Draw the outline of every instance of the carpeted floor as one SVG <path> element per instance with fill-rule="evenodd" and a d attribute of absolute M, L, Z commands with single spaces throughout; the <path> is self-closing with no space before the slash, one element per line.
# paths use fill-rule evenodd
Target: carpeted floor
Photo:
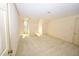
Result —
<path fill-rule="evenodd" d="M 20 39 L 17 51 L 16 56 L 79 56 L 79 46 L 77 46 L 71 43 L 58 39 L 57 39 L 53 37 L 54 38 L 44 35 L 40 37 L 35 36 L 31 36 L 24 39 Z"/>

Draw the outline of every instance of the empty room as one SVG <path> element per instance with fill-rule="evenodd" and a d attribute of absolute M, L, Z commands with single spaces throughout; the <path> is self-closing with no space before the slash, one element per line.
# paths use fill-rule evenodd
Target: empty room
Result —
<path fill-rule="evenodd" d="M 5 4 L 0 3 L 0 55 L 3 56 L 79 56 L 79 3 L 3 3 Z"/>

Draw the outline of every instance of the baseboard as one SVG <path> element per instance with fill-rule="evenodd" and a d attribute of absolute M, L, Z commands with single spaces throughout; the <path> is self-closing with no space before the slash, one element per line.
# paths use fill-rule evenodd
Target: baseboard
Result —
<path fill-rule="evenodd" d="M 8 53 L 8 49 L 5 49 L 1 55 L 2 56 L 9 56 Z"/>
<path fill-rule="evenodd" d="M 66 42 L 73 44 L 79 47 L 79 45 L 69 41 L 67 41 L 63 39 L 50 35 L 48 34 L 44 34 L 46 35 L 52 38 L 53 38 L 65 41 Z"/>

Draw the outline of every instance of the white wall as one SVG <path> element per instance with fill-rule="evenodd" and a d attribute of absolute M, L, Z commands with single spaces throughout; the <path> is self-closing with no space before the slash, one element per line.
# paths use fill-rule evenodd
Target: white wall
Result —
<path fill-rule="evenodd" d="M 17 12 L 14 4 L 8 4 L 8 8 L 9 18 L 9 25 L 10 37 L 10 46 L 13 51 L 13 55 L 15 55 L 18 43 L 19 37 L 18 33 L 19 25 L 19 20 L 18 13 Z"/>
<path fill-rule="evenodd" d="M 6 6 L 8 4 L 1 4 L 0 2 L 0 54 L 1 56 L 6 49 L 7 51 L 6 42 L 7 39 L 6 34 L 6 19 L 7 21 L 6 14 L 7 13 Z"/>
<path fill-rule="evenodd" d="M 48 35 L 53 36 L 60 39 L 70 42 L 72 42 L 74 30 L 75 20 L 75 16 L 68 16 L 70 17 L 66 17 L 59 19 L 54 20 L 50 20 L 49 24 L 48 22 L 48 32 L 47 30 Z"/>
<path fill-rule="evenodd" d="M 0 54 L 3 52 L 6 47 L 4 46 L 6 46 L 5 43 L 5 31 L 4 20 L 3 16 L 5 16 L 3 13 L 4 11 L 0 9 L 0 42 L 1 40 L 0 45 Z"/>

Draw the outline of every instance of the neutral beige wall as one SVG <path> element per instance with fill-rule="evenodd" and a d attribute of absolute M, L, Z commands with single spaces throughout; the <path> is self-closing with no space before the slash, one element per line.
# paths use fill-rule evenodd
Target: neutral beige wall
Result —
<path fill-rule="evenodd" d="M 75 29 L 74 34 L 73 43 L 77 44 L 78 46 L 79 44 L 79 15 L 75 20 Z"/>
<path fill-rule="evenodd" d="M 24 19 L 20 14 L 19 19 L 20 17 L 19 22 L 19 33 L 24 33 Z"/>
<path fill-rule="evenodd" d="M 10 46 L 13 51 L 13 55 L 15 55 L 18 43 L 19 38 L 18 31 L 19 27 L 19 23 L 18 19 L 19 21 L 18 13 L 17 12 L 14 4 L 8 4 L 8 10 L 9 22 L 9 26 L 10 38 Z"/>
<path fill-rule="evenodd" d="M 48 26 L 49 20 L 43 20 L 43 34 L 47 34 L 48 32 Z"/>
<path fill-rule="evenodd" d="M 39 20 L 37 19 L 29 19 L 28 22 L 29 27 L 30 35 L 37 35 L 35 34 L 39 33 L 39 26 L 40 18 Z M 24 26 L 23 21 L 24 23 L 24 17 L 20 16 L 20 22 L 19 20 L 20 25 L 20 29 L 19 32 L 24 32 Z M 43 19 L 42 24 L 43 33 L 46 33 L 47 29 L 47 22 L 48 21 L 44 20 Z"/>
<path fill-rule="evenodd" d="M 39 33 L 39 24 L 40 20 L 43 20 L 41 21 L 42 25 L 42 34 L 47 34 L 48 28 L 48 24 L 49 20 L 45 19 L 36 19 L 37 20 L 30 19 L 29 22 L 29 28 L 31 36 L 32 35 L 36 35 L 34 34 Z"/>
<path fill-rule="evenodd" d="M 69 17 L 65 17 L 60 19 L 52 20 L 48 23 L 48 35 L 53 36 L 66 41 L 71 42 L 72 42 L 73 37 L 74 27 L 75 16 L 71 16 Z"/>
<path fill-rule="evenodd" d="M 29 18 L 28 23 L 30 35 L 35 35 L 38 31 L 38 20 L 30 19 Z M 24 17 L 20 16 L 19 25 L 20 23 L 19 32 L 22 33 L 20 32 L 24 33 Z"/>
<path fill-rule="evenodd" d="M 35 35 L 38 31 L 38 20 L 31 20 L 33 19 L 29 20 L 29 27 L 30 35 Z"/>

